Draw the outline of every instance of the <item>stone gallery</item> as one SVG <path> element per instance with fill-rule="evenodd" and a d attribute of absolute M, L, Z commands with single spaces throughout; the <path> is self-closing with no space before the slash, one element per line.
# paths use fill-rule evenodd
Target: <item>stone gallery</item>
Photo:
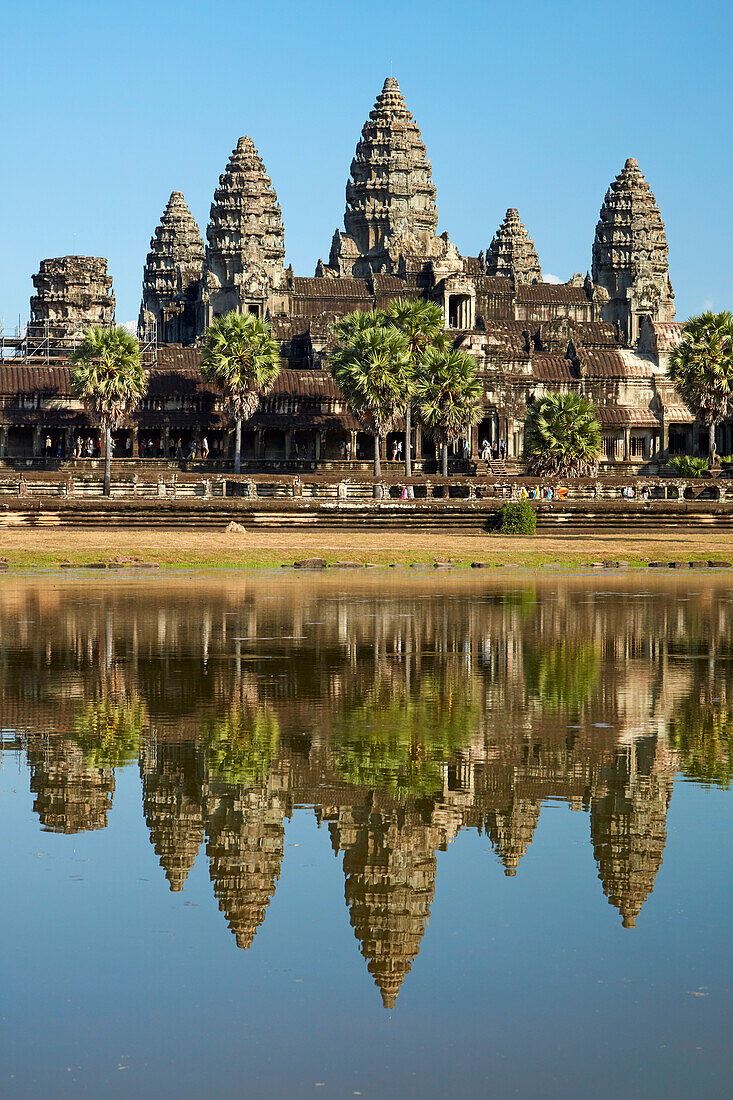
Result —
<path fill-rule="evenodd" d="M 335 230 L 327 260 L 319 259 L 314 277 L 299 277 L 286 265 L 284 227 L 278 197 L 251 137 L 240 137 L 216 186 L 205 243 L 180 191 L 172 192 L 153 237 L 144 268 L 139 330 L 151 376 L 148 395 L 127 429 L 114 437 L 117 456 L 178 457 L 205 434 L 213 457 L 226 458 L 232 435 L 216 392 L 202 382 L 198 371 L 200 338 L 213 319 L 230 311 L 252 312 L 268 319 L 280 344 L 284 370 L 243 433 L 243 460 L 275 466 L 299 461 L 320 465 L 371 458 L 371 444 L 350 415 L 326 368 L 336 322 L 351 310 L 383 308 L 397 297 L 422 297 L 440 304 L 457 346 L 475 356 L 484 391 L 484 418 L 466 442 L 474 460 L 484 440 L 504 443 L 510 464 L 521 456 L 526 407 L 547 392 L 581 391 L 596 404 L 603 435 L 603 463 L 655 472 L 672 453 L 705 451 L 708 440 L 667 379 L 667 354 L 680 337 L 668 267 L 668 248 L 661 211 L 635 159 L 629 158 L 605 194 L 595 232 L 590 273 L 573 275 L 565 284 L 544 281 L 537 251 L 516 209 L 509 209 L 484 252 L 464 257 L 446 232 L 437 235 L 436 191 L 424 142 L 395 79 L 388 77 L 363 127 L 347 184 L 344 228 Z M 94 433 L 82 409 L 71 398 L 64 358 L 89 323 L 110 323 L 116 306 L 105 259 L 65 257 L 43 260 L 35 277 L 29 328 L 0 369 L 3 410 L 0 443 L 4 456 L 31 456 L 51 447 L 53 455 L 68 457 L 79 434 Z M 413 443 L 417 469 L 434 461 L 433 444 L 416 428 Z M 719 451 L 733 451 L 730 426 L 721 426 Z M 467 453 L 462 443 L 455 445 L 456 469 Z M 385 459 L 391 459 L 396 434 L 385 441 Z"/>

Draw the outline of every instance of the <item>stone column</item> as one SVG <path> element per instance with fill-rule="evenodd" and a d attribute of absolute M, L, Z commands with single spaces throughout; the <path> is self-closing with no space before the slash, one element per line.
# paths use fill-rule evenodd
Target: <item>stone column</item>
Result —
<path fill-rule="evenodd" d="M 318 463 L 321 457 L 322 437 L 320 431 L 316 431 L 315 436 L 315 459 Z"/>
<path fill-rule="evenodd" d="M 262 429 L 256 428 L 254 431 L 254 456 L 255 460 L 259 460 L 262 455 Z"/>
<path fill-rule="evenodd" d="M 6 453 L 7 435 L 8 427 L 0 427 L 0 458 L 5 457 Z"/>
<path fill-rule="evenodd" d="M 166 460 L 170 457 L 170 427 L 166 426 L 163 430 L 163 440 L 164 456 Z"/>
<path fill-rule="evenodd" d="M 630 460 L 630 427 L 625 427 L 623 433 L 623 458 L 626 463 Z"/>
<path fill-rule="evenodd" d="M 32 430 L 32 449 L 34 457 L 38 456 L 43 453 L 43 448 L 41 440 L 41 428 L 38 426 L 34 426 Z"/>
<path fill-rule="evenodd" d="M 132 438 L 131 451 L 131 458 L 139 458 L 139 446 L 138 429 L 135 425 L 131 431 Z"/>
<path fill-rule="evenodd" d="M 352 461 L 356 459 L 356 449 L 357 431 L 350 431 L 351 453 L 351 457 Z"/>
<path fill-rule="evenodd" d="M 285 460 L 289 461 L 291 457 L 292 443 L 292 429 L 286 429 L 284 434 L 285 456 Z"/>

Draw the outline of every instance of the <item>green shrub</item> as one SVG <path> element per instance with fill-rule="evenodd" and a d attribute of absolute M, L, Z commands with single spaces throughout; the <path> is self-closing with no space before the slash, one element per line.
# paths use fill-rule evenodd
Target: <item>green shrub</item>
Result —
<path fill-rule="evenodd" d="M 506 502 L 499 511 L 500 521 L 500 533 L 505 534 L 528 535 L 534 535 L 536 530 L 536 513 L 529 501 L 523 500 L 515 503 Z"/>
<path fill-rule="evenodd" d="M 691 478 L 698 478 L 704 475 L 708 469 L 708 463 L 707 459 L 688 456 L 676 456 L 668 460 L 668 465 L 680 476 Z"/>

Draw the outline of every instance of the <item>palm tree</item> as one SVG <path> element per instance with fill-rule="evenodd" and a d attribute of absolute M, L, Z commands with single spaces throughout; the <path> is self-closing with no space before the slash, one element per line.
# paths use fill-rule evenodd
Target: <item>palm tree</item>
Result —
<path fill-rule="evenodd" d="M 442 310 L 437 304 L 421 299 L 409 299 L 399 298 L 390 304 L 387 314 L 389 323 L 403 334 L 407 342 L 414 377 L 419 377 L 424 359 L 428 349 L 432 346 L 443 347 L 449 342 L 445 330 L 445 318 Z M 408 402 L 406 407 L 405 428 L 405 475 L 408 480 L 412 476 L 411 453 L 411 429 L 412 403 Z M 412 488 L 407 490 L 412 497 Z"/>
<path fill-rule="evenodd" d="M 235 445 L 234 472 L 239 475 L 241 468 L 241 422 L 250 419 L 258 407 L 261 397 L 271 390 L 279 374 L 281 366 L 278 342 L 272 337 L 269 323 L 250 313 L 240 314 L 232 312 L 215 319 L 204 335 L 200 368 L 203 379 L 217 387 L 222 393 L 225 407 L 235 424 Z"/>
<path fill-rule="evenodd" d="M 429 347 L 425 353 L 422 362 L 422 373 L 415 381 L 415 394 L 417 411 L 420 421 L 441 450 L 443 476 L 448 476 L 448 444 L 458 439 L 481 419 L 482 386 L 477 376 L 475 360 L 464 351 Z"/>
<path fill-rule="evenodd" d="M 103 430 L 105 446 L 104 494 L 109 497 L 111 490 L 111 433 L 136 408 L 147 388 L 147 377 L 142 365 L 138 340 L 121 326 L 107 328 L 94 326 L 86 330 L 82 341 L 70 357 L 73 367 L 70 379 L 72 392 L 83 401 L 91 416 L 99 422 Z"/>
<path fill-rule="evenodd" d="M 533 403 L 528 410 L 525 425 L 524 458 L 528 470 L 538 475 L 563 476 L 579 476 L 590 473 L 597 465 L 600 452 L 600 427 L 594 406 L 582 395 L 572 392 L 565 394 L 550 394 Z"/>
<path fill-rule="evenodd" d="M 411 388 L 410 357 L 404 337 L 394 329 L 379 325 L 355 325 L 352 321 L 351 329 L 341 329 L 341 339 L 330 356 L 330 370 L 354 416 L 374 435 L 374 476 L 381 479 L 381 441 L 396 419 L 404 410 L 410 396 Z"/>
<path fill-rule="evenodd" d="M 672 351 L 669 361 L 669 373 L 680 395 L 689 408 L 707 424 L 709 436 L 709 457 L 711 462 L 714 455 L 715 426 L 730 414 L 733 403 L 733 317 L 728 310 L 718 313 L 706 312 L 689 320 L 684 326 L 681 341 Z"/>

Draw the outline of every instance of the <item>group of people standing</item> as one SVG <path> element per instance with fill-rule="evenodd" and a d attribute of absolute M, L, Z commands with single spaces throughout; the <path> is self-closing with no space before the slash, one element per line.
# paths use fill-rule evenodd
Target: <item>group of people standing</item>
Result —
<path fill-rule="evenodd" d="M 506 441 L 502 439 L 491 443 L 486 439 L 483 439 L 481 443 L 481 460 L 487 462 L 491 461 L 491 459 L 505 461 L 507 453 Z"/>

